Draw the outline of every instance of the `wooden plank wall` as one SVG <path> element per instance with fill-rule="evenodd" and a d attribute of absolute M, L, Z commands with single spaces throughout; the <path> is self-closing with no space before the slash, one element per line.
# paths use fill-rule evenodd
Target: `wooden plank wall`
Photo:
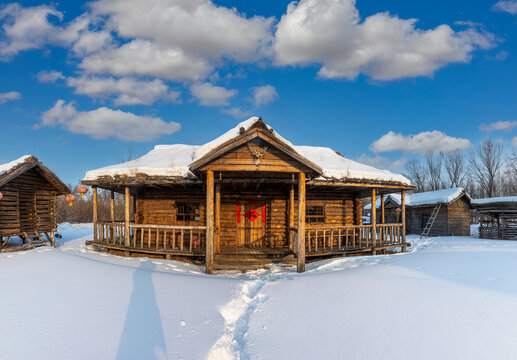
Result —
<path fill-rule="evenodd" d="M 186 225 L 201 226 L 205 225 L 205 193 L 201 186 L 196 187 L 176 189 L 177 190 L 149 188 L 139 194 L 137 198 L 137 223 L 146 224 L 169 225 Z M 266 232 L 275 240 L 271 242 L 273 246 L 282 247 L 288 246 L 288 212 L 289 206 L 288 202 L 289 194 L 288 187 L 283 191 L 268 189 L 259 191 L 255 194 L 248 192 L 231 191 L 224 186 L 221 190 L 221 216 L 220 220 L 221 242 L 221 247 L 237 246 L 237 204 L 259 198 L 265 201 L 267 210 Z M 307 226 L 351 225 L 356 224 L 361 224 L 362 216 L 362 200 L 351 193 L 344 193 L 340 194 L 309 191 L 307 195 L 307 205 L 325 205 L 325 224 L 307 224 Z M 176 221 L 177 202 L 198 203 L 200 211 L 200 219 L 196 221 Z M 298 202 L 296 193 L 294 207 L 295 218 L 293 223 L 297 224 L 298 218 Z"/>
<path fill-rule="evenodd" d="M 449 205 L 447 210 L 448 220 L 447 218 L 448 226 L 448 235 L 461 236 L 470 236 L 470 209 L 468 204 L 464 197 L 462 197 Z"/>
<path fill-rule="evenodd" d="M 408 207 L 406 211 L 407 211 L 407 234 L 420 234 L 423 230 L 425 226 L 425 223 L 422 224 L 422 215 L 431 215 L 434 208 L 434 205 L 426 207 Z M 429 234 L 429 236 L 445 236 L 448 234 L 447 221 L 447 205 L 442 205 Z"/>
<path fill-rule="evenodd" d="M 31 169 L 12 180 L 0 188 L 0 192 L 4 193 L 4 198 L 0 203 L 0 235 L 5 236 L 9 235 L 14 236 L 24 232 L 34 232 L 32 231 L 46 232 L 55 231 L 57 227 L 56 222 L 56 208 L 57 196 L 52 185 L 38 173 L 35 169 Z"/>

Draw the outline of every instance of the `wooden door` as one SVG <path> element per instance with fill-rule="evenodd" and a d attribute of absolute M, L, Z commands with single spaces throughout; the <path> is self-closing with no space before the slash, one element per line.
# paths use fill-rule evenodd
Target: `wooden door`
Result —
<path fill-rule="evenodd" d="M 262 247 L 267 246 L 267 230 L 266 226 L 268 217 L 267 210 L 267 202 L 263 200 L 247 200 L 236 203 L 237 241 L 238 246 L 255 247 Z"/>
<path fill-rule="evenodd" d="M 35 194 L 34 190 L 27 188 L 19 188 L 19 200 L 20 222 L 21 232 L 31 232 L 35 231 L 36 227 L 36 203 Z"/>

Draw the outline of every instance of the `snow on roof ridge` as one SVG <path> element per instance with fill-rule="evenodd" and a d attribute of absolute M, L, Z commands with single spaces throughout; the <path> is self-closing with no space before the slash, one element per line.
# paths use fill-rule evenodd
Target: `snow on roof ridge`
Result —
<path fill-rule="evenodd" d="M 457 199 L 464 193 L 470 201 L 471 198 L 465 191 L 463 187 L 453 187 L 455 188 L 450 188 L 432 191 L 410 194 L 406 195 L 406 206 L 433 205 L 440 204 L 449 204 Z M 401 205 L 401 195 L 396 193 L 385 195 L 385 203 L 389 198 L 398 205 Z M 376 201 L 376 208 L 380 208 L 380 200 L 379 197 Z M 371 204 L 367 204 L 365 207 L 367 210 L 371 208 Z"/>
<path fill-rule="evenodd" d="M 470 201 L 474 204 L 480 204 L 478 205 L 484 204 L 504 202 L 517 202 L 517 196 L 506 196 L 502 197 L 484 198 L 475 199 L 473 199 Z"/>
<path fill-rule="evenodd" d="M 7 163 L 1 164 L 0 165 L 0 175 L 1 175 L 8 172 L 14 168 L 25 162 L 32 157 L 35 157 L 32 155 L 24 155 L 20 157 L 19 158 Z"/>
<path fill-rule="evenodd" d="M 137 159 L 119 164 L 88 171 L 84 180 L 94 180 L 99 176 L 135 175 L 139 173 L 158 176 L 192 176 L 189 167 L 191 163 L 201 158 L 214 149 L 241 134 L 241 127 L 246 131 L 261 119 L 257 117 L 251 117 L 234 127 L 215 139 L 203 145 L 185 145 L 181 144 L 161 145 L 156 145 L 153 150 Z M 275 138 L 290 147 L 302 157 L 319 166 L 323 172 L 319 180 L 355 180 L 390 181 L 410 185 L 410 181 L 402 175 L 393 173 L 387 170 L 383 170 L 348 159 L 329 147 L 303 146 L 296 146 L 281 136 L 266 123 L 267 128 Z"/>

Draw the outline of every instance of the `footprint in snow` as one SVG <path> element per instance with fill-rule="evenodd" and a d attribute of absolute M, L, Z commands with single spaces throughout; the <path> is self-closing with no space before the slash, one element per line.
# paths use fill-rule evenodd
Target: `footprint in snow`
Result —
<path fill-rule="evenodd" d="M 179 323 L 179 324 L 181 327 L 185 327 L 186 325 L 186 324 L 182 319 Z"/>
<path fill-rule="evenodd" d="M 449 272 L 448 275 L 453 276 L 455 276 L 459 274 L 453 272 Z"/>

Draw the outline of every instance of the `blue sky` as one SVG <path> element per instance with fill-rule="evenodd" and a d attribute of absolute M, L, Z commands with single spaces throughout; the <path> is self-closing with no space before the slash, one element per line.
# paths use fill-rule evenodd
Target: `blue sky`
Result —
<path fill-rule="evenodd" d="M 0 119 L 2 139 L 1 164 L 25 154 L 34 154 L 67 182 L 77 183 L 87 170 L 121 162 L 131 147 L 136 155 L 143 155 L 156 144 L 180 143 L 203 144 L 252 115 L 261 116 L 282 135 L 297 145 L 329 146 L 350 158 L 401 172 L 406 161 L 430 151 L 468 150 L 488 136 L 501 141 L 509 153 L 517 135 L 517 1 L 438 1 L 430 2 L 400 1 L 303 0 L 289 5 L 290 1 L 172 0 L 135 1 L 103 0 L 95 2 L 48 2 L 24 1 L 0 6 Z"/>

